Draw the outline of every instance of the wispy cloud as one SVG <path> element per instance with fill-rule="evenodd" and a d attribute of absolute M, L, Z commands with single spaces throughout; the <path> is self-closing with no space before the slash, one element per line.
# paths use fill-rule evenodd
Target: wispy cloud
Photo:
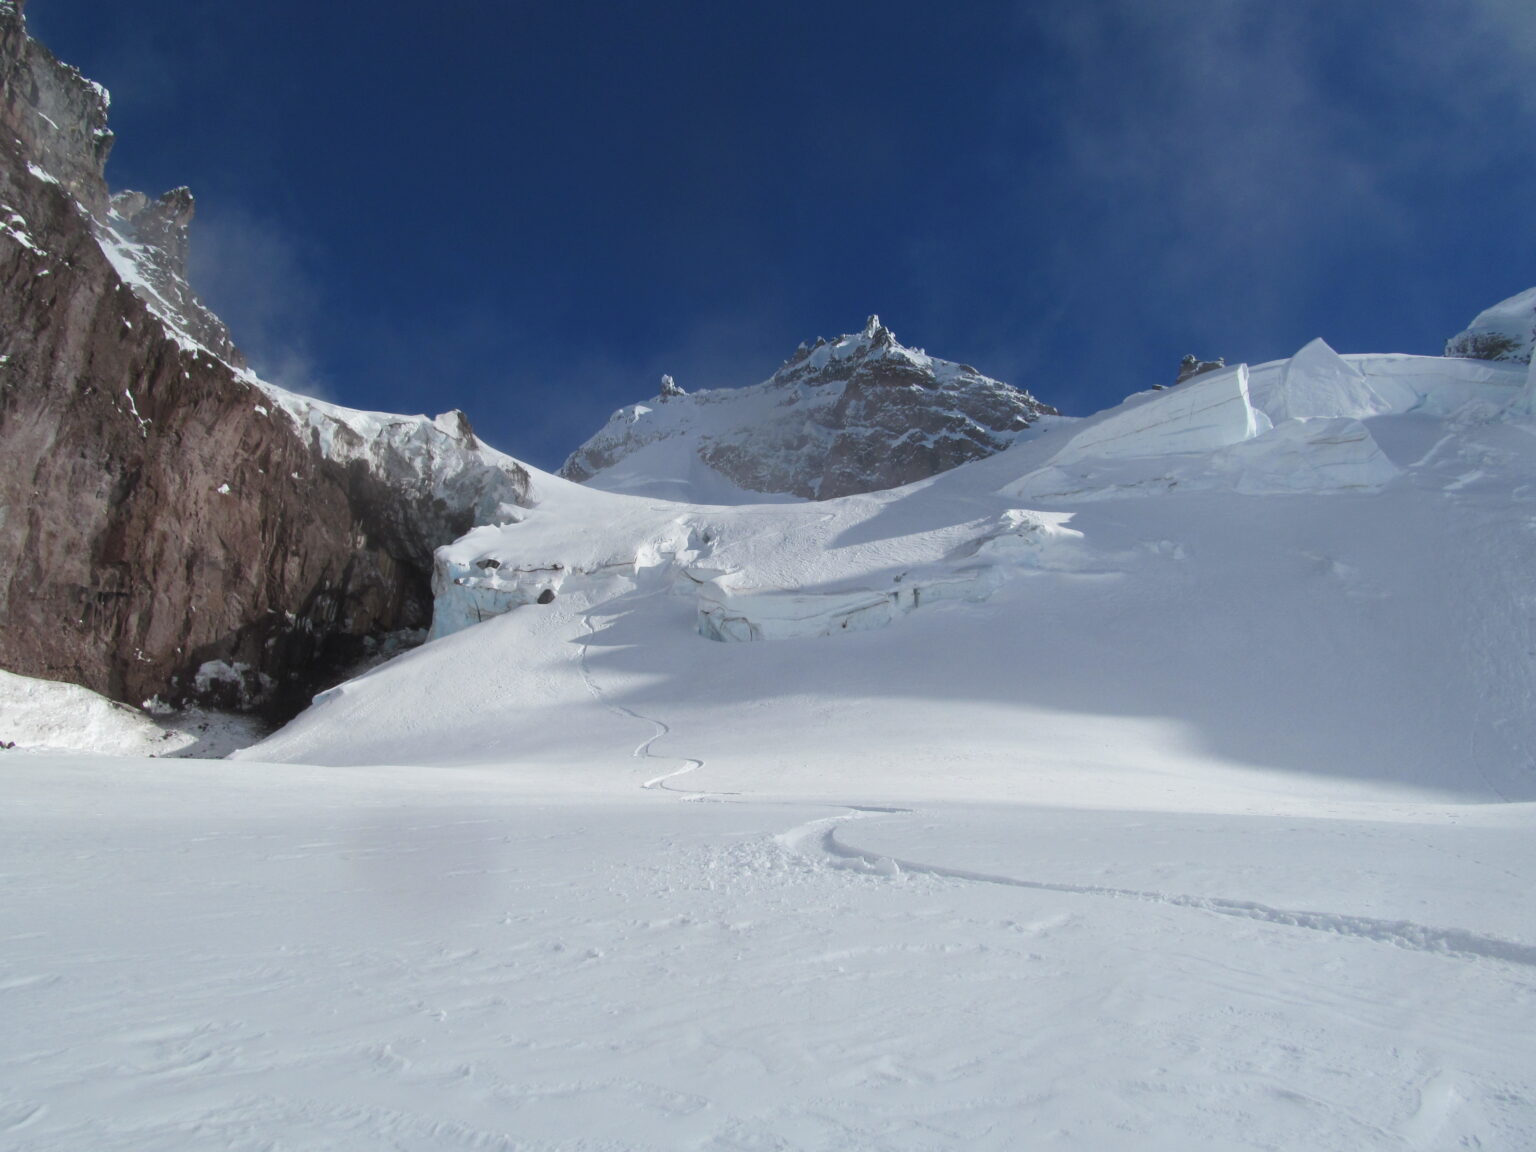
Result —
<path fill-rule="evenodd" d="M 314 349 L 317 317 L 324 308 L 316 277 L 310 273 L 299 245 L 278 226 L 241 207 L 220 203 L 212 207 L 203 203 L 192 226 L 189 278 L 195 291 L 228 324 L 235 341 L 261 376 L 280 386 L 312 396 L 330 398 L 334 389 L 319 367 Z"/>
<path fill-rule="evenodd" d="M 1344 251 L 1368 260 L 1426 246 L 1426 238 L 1453 227 L 1445 212 L 1477 209 L 1457 196 L 1458 184 L 1523 144 L 1536 124 L 1536 6 L 1512 0 L 1410 0 L 1389 6 L 1313 0 L 1283 4 L 1238 0 L 1104 0 L 1092 4 L 1031 0 L 1016 7 L 1017 28 L 1036 67 L 1016 79 L 999 102 L 996 167 L 1018 181 L 1020 205 L 1007 238 L 1034 275 L 1018 295 L 1032 318 L 1056 313 L 1057 324 L 1032 327 L 1039 352 L 1061 361 L 1064 345 L 1087 373 L 1144 360 L 1146 375 L 1125 384 L 1145 386 L 1182 351 L 1255 358 L 1286 353 L 1285 341 L 1317 336 L 1318 307 L 1339 280 Z M 1383 295 L 1414 289 L 1382 281 L 1371 288 Z M 1134 285 L 1106 299 L 1100 284 Z"/>

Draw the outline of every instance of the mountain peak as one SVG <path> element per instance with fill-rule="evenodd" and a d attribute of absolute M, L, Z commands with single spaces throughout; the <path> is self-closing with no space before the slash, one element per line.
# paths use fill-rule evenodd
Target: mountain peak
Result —
<path fill-rule="evenodd" d="M 625 407 L 568 459 L 560 472 L 565 478 L 620 490 L 721 503 L 740 502 L 769 494 L 821 499 L 897 487 L 1000 451 L 1039 416 L 1057 411 L 1024 392 L 982 375 L 970 366 L 942 360 L 901 344 L 873 314 L 861 331 L 800 346 L 768 380 L 745 389 L 662 392 L 666 411 L 638 404 Z"/>

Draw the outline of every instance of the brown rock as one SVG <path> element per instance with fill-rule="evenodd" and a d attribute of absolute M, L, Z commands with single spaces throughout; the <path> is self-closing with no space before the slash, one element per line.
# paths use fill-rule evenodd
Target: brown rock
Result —
<path fill-rule="evenodd" d="M 0 0 L 0 411 L 0 667 L 22 674 L 71 681 L 135 705 L 156 695 L 172 703 L 198 697 L 287 715 L 383 634 L 429 623 L 432 549 L 471 528 L 476 509 L 526 499 L 527 475 L 510 462 L 483 467 L 467 420 L 402 418 L 413 435 L 442 437 L 467 464 L 452 476 L 429 476 L 392 457 L 393 446 L 352 445 L 356 459 L 341 461 L 232 364 L 233 348 L 216 316 L 200 330 L 196 313 L 178 334 L 119 278 L 97 239 L 115 215 L 161 255 L 167 290 L 182 288 L 192 196 L 182 189 L 153 202 L 141 196 L 110 204 L 100 171 L 112 138 L 105 128 L 105 95 L 26 37 L 18 5 Z"/>

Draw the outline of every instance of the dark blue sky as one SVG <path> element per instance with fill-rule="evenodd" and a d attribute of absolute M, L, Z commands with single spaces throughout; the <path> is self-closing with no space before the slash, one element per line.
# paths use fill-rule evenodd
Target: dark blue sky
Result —
<path fill-rule="evenodd" d="M 209 3 L 205 0 L 30 0 L 32 33 L 113 92 L 113 188 L 195 189 L 194 283 L 270 378 L 356 406 L 413 412 L 463 407 L 490 443 L 552 468 L 618 406 L 653 394 L 664 370 L 689 389 L 752 383 L 767 376 L 801 339 L 854 330 L 877 311 L 904 342 L 974 365 L 1080 415 L 1169 377 L 1183 352 L 1257 361 L 1286 355 L 1319 334 L 1343 351 L 1434 351 L 1481 308 L 1536 282 L 1536 7 L 1527 0 L 1294 0 L 1070 0 L 1030 3 L 782 3 L 460 0 L 424 4 Z"/>

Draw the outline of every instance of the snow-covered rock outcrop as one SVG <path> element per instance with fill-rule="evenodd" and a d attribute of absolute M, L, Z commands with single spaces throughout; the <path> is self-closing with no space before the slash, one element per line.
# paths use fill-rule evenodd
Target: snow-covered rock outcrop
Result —
<path fill-rule="evenodd" d="M 904 346 L 873 316 L 861 332 L 801 347 L 768 381 L 747 388 L 686 393 L 667 377 L 657 398 L 618 410 L 601 430 L 570 456 L 560 474 L 603 489 L 702 502 L 736 503 L 760 501 L 768 494 L 818 500 L 900 486 L 1001 451 L 1040 416 L 1056 412 L 1027 393 L 959 365 Z"/>
<path fill-rule="evenodd" d="M 1495 304 L 1477 315 L 1467 328 L 1447 341 L 1444 354 L 1449 357 L 1463 357 L 1506 362 L 1527 363 L 1532 359 L 1533 336 L 1536 332 L 1536 288 L 1530 288 Z"/>

